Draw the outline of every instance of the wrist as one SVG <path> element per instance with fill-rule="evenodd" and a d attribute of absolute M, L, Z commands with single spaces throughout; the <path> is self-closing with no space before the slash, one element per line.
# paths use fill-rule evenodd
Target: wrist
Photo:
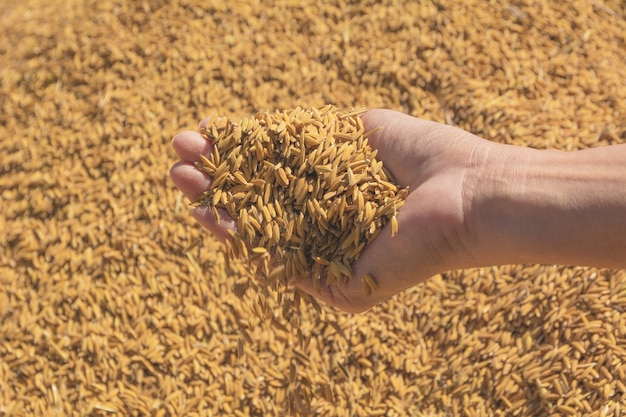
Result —
<path fill-rule="evenodd" d="M 624 249 L 621 236 L 626 232 L 624 213 L 626 206 L 624 161 L 615 156 L 615 151 L 624 151 L 624 147 L 568 152 L 535 149 L 496 144 L 485 163 L 482 174 L 477 181 L 479 192 L 474 193 L 476 197 L 472 202 L 470 220 L 475 227 L 476 246 L 479 252 L 478 261 L 482 266 L 515 263 L 544 263 L 620 267 Z"/>
<path fill-rule="evenodd" d="M 561 156 L 559 151 L 548 151 L 504 145 L 500 145 L 482 179 L 484 192 L 479 205 L 482 247 L 486 249 L 485 256 L 488 264 L 533 263 L 549 262 L 543 259 L 542 254 L 545 250 L 544 246 L 551 244 L 553 231 L 546 224 L 554 216 L 565 209 L 563 202 L 564 197 L 552 181 L 554 175 L 552 171 L 558 165 L 557 161 Z"/>

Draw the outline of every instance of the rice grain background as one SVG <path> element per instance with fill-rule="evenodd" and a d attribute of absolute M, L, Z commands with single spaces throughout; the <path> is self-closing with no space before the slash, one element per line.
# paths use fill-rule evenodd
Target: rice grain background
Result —
<path fill-rule="evenodd" d="M 345 108 L 386 107 L 463 128 L 491 140 L 541 148 L 575 149 L 626 142 L 626 7 L 622 1 L 578 0 L 566 3 L 535 1 L 486 2 L 478 1 L 335 1 L 173 1 L 0 0 L 0 415 L 151 416 L 271 415 L 388 416 L 622 415 L 626 407 L 626 272 L 573 267 L 521 265 L 458 271 L 433 278 L 362 315 L 350 316 L 324 306 L 283 312 L 272 298 L 263 299 L 271 315 L 261 321 L 253 312 L 259 300 L 237 297 L 238 265 L 226 270 L 218 245 L 189 218 L 187 203 L 166 176 L 175 156 L 168 142 L 177 131 L 194 128 L 206 114 L 217 113 L 238 119 L 259 111 L 330 104 Z"/>

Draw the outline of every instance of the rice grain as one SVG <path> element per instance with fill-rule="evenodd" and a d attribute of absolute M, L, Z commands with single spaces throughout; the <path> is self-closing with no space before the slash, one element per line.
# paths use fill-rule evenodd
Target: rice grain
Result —
<path fill-rule="evenodd" d="M 233 246 L 238 248 L 234 256 L 252 260 L 246 254 L 268 254 L 269 259 L 256 269 L 257 282 L 270 282 L 269 275 L 275 275 L 278 267 L 283 266 L 288 279 L 301 280 L 311 275 L 318 286 L 323 275 L 330 286 L 344 283 L 352 277 L 351 265 L 386 224 L 391 222 L 391 236 L 398 234 L 397 212 L 409 192 L 394 185 L 388 172 L 376 158 L 376 151 L 369 146 L 359 115 L 363 110 L 345 112 L 329 105 L 319 108 L 286 110 L 273 113 L 259 113 L 236 124 L 225 118 L 213 117 L 200 133 L 214 146 L 211 155 L 201 157 L 197 166 L 214 179 L 211 188 L 195 202 L 194 206 L 210 205 L 218 221 L 218 208 L 226 210 L 238 226 L 232 237 L 236 242 L 226 249 L 231 256 Z M 369 294 L 375 290 L 374 279 L 367 278 Z M 257 185 L 264 189 L 260 194 L 256 189 Z"/>

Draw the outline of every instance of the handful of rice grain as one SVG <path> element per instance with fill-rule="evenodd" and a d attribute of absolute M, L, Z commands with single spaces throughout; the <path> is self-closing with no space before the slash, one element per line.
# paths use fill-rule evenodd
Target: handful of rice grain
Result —
<path fill-rule="evenodd" d="M 231 232 L 232 238 L 226 245 L 226 259 L 241 258 L 249 261 L 259 283 L 267 284 L 312 276 L 318 286 L 324 277 L 328 286 L 352 279 L 351 266 L 366 246 L 376 238 L 386 224 L 391 221 L 392 236 L 397 233 L 396 212 L 403 204 L 409 191 L 394 184 L 389 173 L 376 158 L 376 151 L 369 146 L 366 132 L 359 116 L 364 110 L 344 112 L 329 104 L 325 107 L 261 113 L 236 123 L 224 118 L 213 118 L 200 132 L 215 148 L 207 158 L 203 156 L 197 166 L 213 178 L 211 189 L 204 193 L 194 205 L 210 206 L 218 222 L 220 217 L 217 208 L 225 209 L 236 222 L 236 231 Z M 364 278 L 364 287 L 368 293 L 376 286 L 375 281 L 369 276 Z"/>

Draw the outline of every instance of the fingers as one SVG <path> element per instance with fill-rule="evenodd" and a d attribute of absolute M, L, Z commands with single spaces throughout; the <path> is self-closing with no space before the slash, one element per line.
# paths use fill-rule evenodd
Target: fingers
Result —
<path fill-rule="evenodd" d="M 182 161 L 191 162 L 193 163 L 199 161 L 201 155 L 208 156 L 213 149 L 213 147 L 210 142 L 206 140 L 197 132 L 189 131 L 185 131 L 175 136 L 171 142 L 172 146 L 179 157 Z"/>
<path fill-rule="evenodd" d="M 170 177 L 176 186 L 190 201 L 195 202 L 205 191 L 209 190 L 212 181 L 194 165 L 189 162 L 177 162 L 170 170 Z"/>
<path fill-rule="evenodd" d="M 196 208 L 192 211 L 192 215 L 197 222 L 206 229 L 210 231 L 217 238 L 222 241 L 224 241 L 230 238 L 228 231 L 235 229 L 235 221 L 230 217 L 226 211 L 217 208 L 220 218 L 219 224 L 217 223 L 210 206 L 202 206 Z"/>
<path fill-rule="evenodd" d="M 212 145 L 197 132 L 187 131 L 174 136 L 171 143 L 181 161 L 174 164 L 170 170 L 170 176 L 176 187 L 192 202 L 197 201 L 201 195 L 211 187 L 211 179 L 194 165 L 200 158 L 201 154 L 208 156 L 213 149 Z M 191 214 L 201 225 L 222 240 L 229 238 L 228 229 L 235 229 L 235 223 L 225 210 L 217 209 L 220 218 L 219 224 L 210 207 L 202 206 L 194 209 Z"/>

